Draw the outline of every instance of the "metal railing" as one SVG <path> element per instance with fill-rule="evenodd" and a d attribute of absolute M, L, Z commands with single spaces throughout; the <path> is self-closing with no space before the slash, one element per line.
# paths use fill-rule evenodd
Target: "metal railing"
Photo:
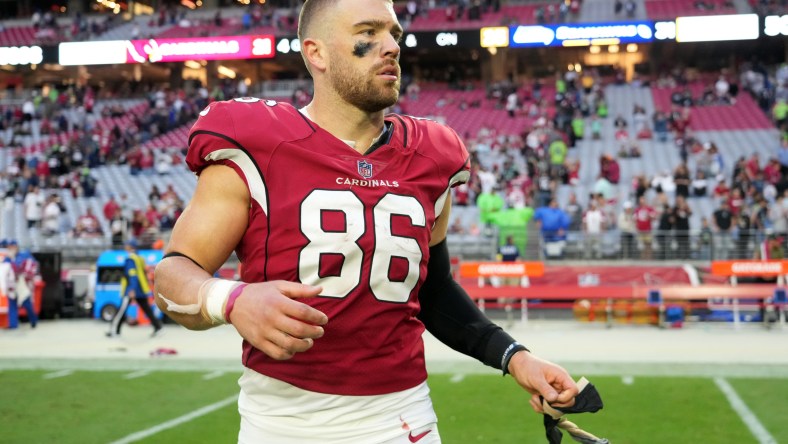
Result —
<path fill-rule="evenodd" d="M 729 232 L 718 232 L 693 230 L 685 231 L 676 230 L 627 233 L 616 230 L 610 230 L 597 234 L 591 234 L 583 232 L 568 232 L 563 236 L 542 236 L 541 240 L 543 259 L 559 260 L 564 259 L 587 260 L 601 259 L 610 260 L 633 260 L 704 261 L 734 259 L 751 259 L 759 256 L 763 243 L 770 234 L 762 230 L 737 230 Z M 786 242 L 784 238 L 780 245 L 784 253 L 786 248 Z"/>
<path fill-rule="evenodd" d="M 680 231 L 675 230 L 665 231 L 654 230 L 643 233 L 626 233 L 619 230 L 608 230 L 598 234 L 590 234 L 579 231 L 570 231 L 562 233 L 543 233 L 532 229 L 504 227 L 495 227 L 495 230 L 482 230 L 482 235 L 449 235 L 449 247 L 452 255 L 473 259 L 483 258 L 494 259 L 503 236 L 511 236 L 520 251 L 521 260 L 596 260 L 619 261 L 704 261 L 734 259 L 751 259 L 759 256 L 762 245 L 771 233 L 761 230 L 733 230 L 729 232 L 702 231 L 698 230 Z M 788 249 L 788 236 L 784 236 L 780 245 L 784 256 Z"/>
<path fill-rule="evenodd" d="M 525 232 L 520 236 L 513 236 L 521 248 L 521 260 L 596 260 L 619 261 L 702 261 L 755 258 L 760 252 L 763 242 L 771 234 L 758 230 L 737 231 L 730 233 L 687 231 L 682 232 L 676 231 L 663 232 L 656 230 L 649 233 L 633 234 L 612 230 L 596 235 L 573 231 L 566 232 L 560 240 L 532 232 L 525 241 Z M 32 244 L 23 246 L 36 251 L 60 251 L 67 260 L 86 260 L 113 246 L 109 236 L 88 239 L 72 238 L 66 235 L 51 236 L 33 236 Z M 495 230 L 476 235 L 464 234 L 448 234 L 447 241 L 451 255 L 465 259 L 494 259 L 498 251 L 499 232 Z M 788 237 L 784 237 L 780 243 L 783 253 L 788 252 Z"/>

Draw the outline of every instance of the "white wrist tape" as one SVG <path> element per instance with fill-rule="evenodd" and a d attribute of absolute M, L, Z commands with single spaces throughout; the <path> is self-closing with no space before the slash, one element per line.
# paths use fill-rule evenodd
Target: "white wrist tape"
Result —
<path fill-rule="evenodd" d="M 206 292 L 205 309 L 213 325 L 223 324 L 227 323 L 224 312 L 225 308 L 225 304 L 231 292 L 240 282 L 221 279 L 212 279 L 212 282 L 208 283 L 208 288 Z"/>

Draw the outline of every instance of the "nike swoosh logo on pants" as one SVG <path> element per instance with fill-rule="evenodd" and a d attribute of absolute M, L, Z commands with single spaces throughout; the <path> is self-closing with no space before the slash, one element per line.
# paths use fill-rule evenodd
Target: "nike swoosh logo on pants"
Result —
<path fill-rule="evenodd" d="M 426 431 L 425 431 L 414 436 L 411 431 L 410 434 L 409 432 L 408 438 L 411 443 L 415 443 L 419 441 L 432 431 L 431 429 Z"/>

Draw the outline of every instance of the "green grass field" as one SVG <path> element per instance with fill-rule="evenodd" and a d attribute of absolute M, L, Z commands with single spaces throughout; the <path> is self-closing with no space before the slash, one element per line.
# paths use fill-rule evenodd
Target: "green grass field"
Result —
<path fill-rule="evenodd" d="M 225 406 L 137 441 L 144 443 L 235 443 L 239 420 L 235 404 L 228 399 L 237 394 L 237 375 L 228 373 L 206 380 L 206 373 L 154 371 L 136 378 L 126 379 L 130 372 L 102 371 L 79 371 L 47 380 L 53 372 L 6 370 L 0 373 L 0 443 L 109 443 L 222 401 Z M 685 443 L 759 443 L 712 378 L 638 377 L 625 381 L 620 377 L 592 377 L 607 406 L 599 413 L 574 416 L 575 421 L 588 430 L 610 439 L 612 444 Z M 545 443 L 540 417 L 532 412 L 525 396 L 512 381 L 495 375 L 468 375 L 461 377 L 443 374 L 430 376 L 430 383 L 444 443 L 496 443 L 500 444 Z M 788 379 L 727 378 L 730 384 L 768 432 L 778 443 L 788 443 Z M 574 442 L 566 436 L 563 442 Z"/>

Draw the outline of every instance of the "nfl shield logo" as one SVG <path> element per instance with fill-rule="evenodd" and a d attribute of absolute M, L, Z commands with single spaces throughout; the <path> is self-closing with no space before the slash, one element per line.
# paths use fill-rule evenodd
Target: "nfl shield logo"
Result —
<path fill-rule="evenodd" d="M 363 178 L 368 179 L 372 177 L 373 173 L 373 165 L 363 160 L 358 160 L 357 163 L 359 175 Z"/>

